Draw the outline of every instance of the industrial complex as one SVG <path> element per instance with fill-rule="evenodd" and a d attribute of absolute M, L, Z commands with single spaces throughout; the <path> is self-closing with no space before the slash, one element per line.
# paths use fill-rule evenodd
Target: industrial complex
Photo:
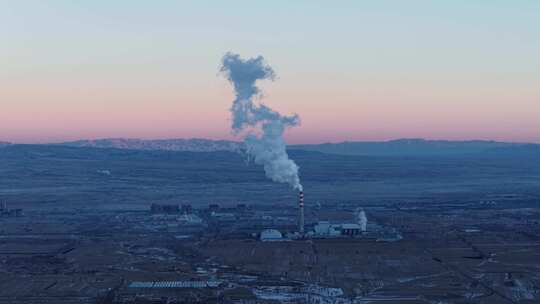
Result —
<path fill-rule="evenodd" d="M 351 202 L 326 204 L 307 201 L 300 191 L 297 204 L 284 202 L 278 207 L 244 202 L 233 204 L 212 203 L 205 206 L 194 206 L 189 203 L 149 203 L 144 210 L 29 211 L 14 217 L 2 217 L 2 230 L 0 246 L 1 269 L 4 279 L 1 283 L 0 303 L 286 303 L 533 303 L 539 296 L 538 275 L 540 212 L 524 208 L 507 208 L 508 197 L 493 198 L 487 210 L 484 202 L 457 204 L 422 207 L 423 203 L 369 205 Z M 25 279 L 25 284 L 16 283 Z"/>

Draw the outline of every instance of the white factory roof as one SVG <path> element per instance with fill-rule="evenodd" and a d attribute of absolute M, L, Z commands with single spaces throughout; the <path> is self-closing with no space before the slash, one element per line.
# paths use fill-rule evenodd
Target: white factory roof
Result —
<path fill-rule="evenodd" d="M 347 223 L 345 224 L 341 224 L 341 228 L 344 229 L 361 229 L 361 226 L 359 224 Z"/>

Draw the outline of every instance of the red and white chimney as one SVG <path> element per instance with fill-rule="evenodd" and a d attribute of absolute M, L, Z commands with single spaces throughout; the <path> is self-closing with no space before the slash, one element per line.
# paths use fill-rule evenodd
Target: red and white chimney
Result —
<path fill-rule="evenodd" d="M 299 229 L 299 233 L 303 235 L 304 233 L 304 196 L 303 191 L 300 191 L 299 194 L 299 223 L 298 221 Z"/>

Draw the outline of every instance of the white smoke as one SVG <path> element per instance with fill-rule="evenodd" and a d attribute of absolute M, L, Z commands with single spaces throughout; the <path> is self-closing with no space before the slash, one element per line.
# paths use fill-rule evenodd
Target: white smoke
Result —
<path fill-rule="evenodd" d="M 232 128 L 234 135 L 242 135 L 249 156 L 253 158 L 254 162 L 263 166 L 267 177 L 277 182 L 287 183 L 297 190 L 302 190 L 299 177 L 299 167 L 287 156 L 286 145 L 283 135 L 286 128 L 299 125 L 299 115 L 285 116 L 262 104 L 255 104 L 253 100 L 260 92 L 256 84 L 257 80 L 269 79 L 274 80 L 275 74 L 272 68 L 266 64 L 262 56 L 245 60 L 237 54 L 227 53 L 223 58 L 220 70 L 234 86 L 236 97 L 231 108 L 232 118 Z"/>
<path fill-rule="evenodd" d="M 367 229 L 367 217 L 364 210 L 361 208 L 357 208 L 356 211 L 356 216 L 358 224 L 361 228 L 362 229 L 360 230 L 365 232 Z"/>

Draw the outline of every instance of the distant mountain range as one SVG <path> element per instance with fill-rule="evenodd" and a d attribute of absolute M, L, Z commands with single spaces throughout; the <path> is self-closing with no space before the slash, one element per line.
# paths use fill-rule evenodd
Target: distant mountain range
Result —
<path fill-rule="evenodd" d="M 504 153 L 518 149 L 524 151 L 540 147 L 540 145 L 478 140 L 464 141 L 433 140 L 417 139 L 399 139 L 397 140 L 375 142 L 352 142 L 330 143 L 307 145 L 295 145 L 290 148 L 335 154 L 352 155 L 369 155 L 402 156 L 453 155 L 477 153 Z"/>
<path fill-rule="evenodd" d="M 443 156 L 482 153 L 488 154 L 509 155 L 540 154 L 540 144 L 528 144 L 478 140 L 466 141 L 433 140 L 417 139 L 399 139 L 387 141 L 326 143 L 320 144 L 296 145 L 289 145 L 288 150 L 303 150 L 331 154 L 377 156 Z M 145 150 L 188 151 L 195 152 L 230 151 L 239 151 L 243 149 L 243 143 L 234 141 L 201 139 L 167 139 L 151 140 L 116 138 L 107 138 L 109 139 L 83 140 L 60 143 L 55 145 L 78 147 L 107 148 L 120 149 Z M 0 142 L 0 147 L 10 145 L 6 142 Z"/>
<path fill-rule="evenodd" d="M 205 152 L 218 151 L 238 151 L 241 147 L 241 143 L 232 141 L 222 140 L 218 140 L 200 139 L 196 138 L 192 139 L 170 139 L 148 140 L 137 139 L 115 138 L 109 139 L 85 140 L 60 143 L 60 145 L 79 147 L 111 148 L 122 149 L 145 150 L 157 150 L 180 151 Z"/>

